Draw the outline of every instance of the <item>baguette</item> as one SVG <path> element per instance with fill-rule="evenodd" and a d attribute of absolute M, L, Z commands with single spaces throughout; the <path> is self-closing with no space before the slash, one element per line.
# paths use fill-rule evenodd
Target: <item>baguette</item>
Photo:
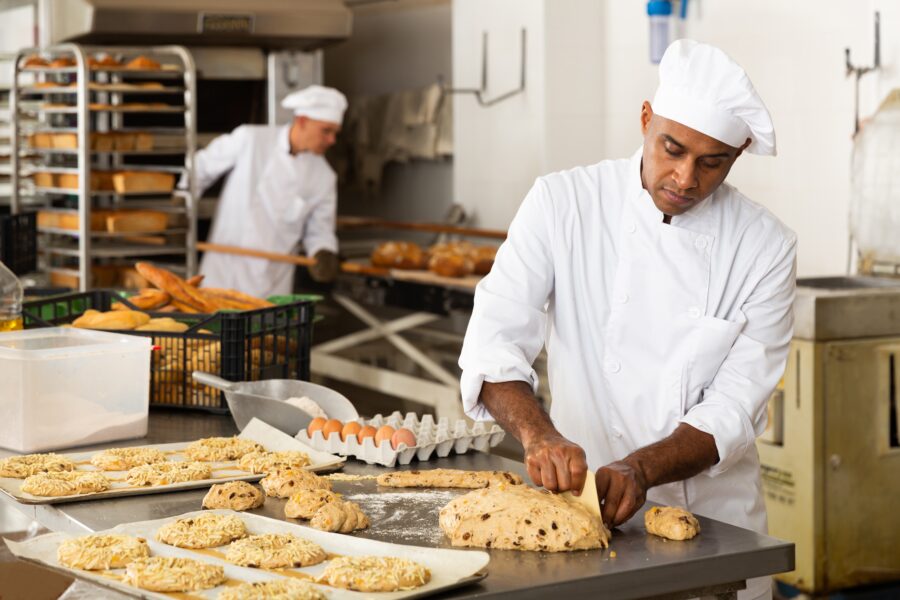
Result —
<path fill-rule="evenodd" d="M 171 311 L 165 311 L 168 312 L 194 313 L 198 313 L 199 311 L 191 305 L 186 304 L 174 299 L 170 301 L 169 306 L 173 307 Z"/>
<path fill-rule="evenodd" d="M 176 321 L 170 317 L 150 319 L 147 324 L 137 327 L 136 331 L 174 332 L 178 333 L 186 331 L 189 327 L 187 324 Z"/>
<path fill-rule="evenodd" d="M 186 282 L 187 284 L 197 288 L 199 288 L 205 276 L 202 274 L 198 274 L 194 276 L 187 279 Z"/>
<path fill-rule="evenodd" d="M 244 309 L 252 309 L 265 308 L 275 306 L 271 302 L 230 289 L 212 288 L 203 288 L 200 290 L 210 301 L 218 301 L 227 303 L 244 305 Z"/>
<path fill-rule="evenodd" d="M 146 289 L 141 291 L 138 295 L 129 297 L 128 301 L 137 308 L 143 310 L 150 310 L 164 306 L 170 302 L 171 296 L 165 291 L 153 289 Z M 123 303 L 114 303 L 111 308 L 114 310 L 129 310 Z"/>
<path fill-rule="evenodd" d="M 78 328 L 112 330 L 132 330 L 147 324 L 150 320 L 149 315 L 141 312 L 129 310 L 102 312 L 92 310 L 88 310 L 80 317 L 73 322 L 72 326 Z"/>
<path fill-rule="evenodd" d="M 135 266 L 136 270 L 156 287 L 169 293 L 173 300 L 194 308 L 194 312 L 215 312 L 215 307 L 194 287 L 189 285 L 182 279 L 169 271 L 145 262 L 138 262 Z"/>

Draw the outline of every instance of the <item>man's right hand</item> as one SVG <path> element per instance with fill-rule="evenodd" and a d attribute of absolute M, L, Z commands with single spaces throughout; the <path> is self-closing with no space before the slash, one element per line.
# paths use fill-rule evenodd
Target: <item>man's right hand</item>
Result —
<path fill-rule="evenodd" d="M 572 491 L 579 495 L 583 488 L 587 471 L 586 455 L 582 448 L 555 432 L 535 437 L 533 441 L 524 445 L 525 453 L 525 462 L 528 473 L 535 485 L 542 486 L 552 492 Z"/>

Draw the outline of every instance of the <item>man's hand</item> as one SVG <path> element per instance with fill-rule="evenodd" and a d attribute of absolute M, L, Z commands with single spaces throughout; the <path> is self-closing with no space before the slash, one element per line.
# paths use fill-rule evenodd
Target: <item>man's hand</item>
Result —
<path fill-rule="evenodd" d="M 598 495 L 601 502 L 601 509 L 603 521 L 611 528 L 617 526 L 631 518 L 644 503 L 648 486 L 644 475 L 638 465 L 626 460 L 614 462 L 597 470 L 595 477 Z"/>
<path fill-rule="evenodd" d="M 525 445 L 525 462 L 528 473 L 534 483 L 553 492 L 559 492 L 571 490 L 579 495 L 583 488 L 587 470 L 585 454 L 582 448 L 554 432 L 553 434 L 544 435 Z"/>
<path fill-rule="evenodd" d="M 316 263 L 309 267 L 309 273 L 313 280 L 320 283 L 328 283 L 334 280 L 340 269 L 340 261 L 338 255 L 329 250 L 321 249 L 315 255 Z"/>

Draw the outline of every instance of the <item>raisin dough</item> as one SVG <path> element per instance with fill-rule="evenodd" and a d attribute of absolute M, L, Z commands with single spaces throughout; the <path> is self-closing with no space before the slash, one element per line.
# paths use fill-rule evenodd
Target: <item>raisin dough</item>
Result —
<path fill-rule="evenodd" d="M 6 477 L 23 479 L 39 473 L 73 471 L 76 465 L 68 458 L 52 453 L 44 454 L 31 454 L 0 459 L 0 477 Z"/>
<path fill-rule="evenodd" d="M 441 509 L 439 519 L 440 527 L 454 546 L 462 546 L 555 552 L 592 549 L 608 546 L 609 533 L 599 517 L 591 514 L 584 507 L 563 497 L 525 486 L 503 486 L 474 491 L 454 499 Z"/>
<path fill-rule="evenodd" d="M 246 482 L 236 481 L 212 486 L 202 501 L 202 507 L 208 509 L 229 509 L 237 511 L 243 511 L 261 507 L 264 503 L 264 496 L 258 488 Z"/>
<path fill-rule="evenodd" d="M 218 595 L 217 600 L 326 600 L 326 596 L 310 583 L 287 579 L 240 584 L 233 588 L 229 588 L 223 591 Z"/>
<path fill-rule="evenodd" d="M 519 485 L 523 483 L 521 477 L 513 473 L 502 471 L 471 471 L 447 469 L 435 469 L 423 471 L 416 470 L 387 473 L 378 476 L 377 485 L 388 487 L 414 487 L 479 489 L 498 484 L 513 485 Z"/>
<path fill-rule="evenodd" d="M 368 518 L 362 511 L 358 504 L 348 501 L 340 501 L 328 503 L 318 509 L 310 521 L 310 526 L 323 531 L 345 533 L 368 528 L 370 523 Z"/>
<path fill-rule="evenodd" d="M 279 470 L 290 469 L 300 469 L 310 464 L 310 459 L 307 454 L 299 451 L 280 451 L 278 452 L 251 452 L 241 457 L 238 466 L 242 469 L 247 470 L 253 473 L 268 473 Z"/>
<path fill-rule="evenodd" d="M 182 548 L 202 549 L 220 546 L 246 536 L 248 532 L 242 520 L 234 515 L 212 513 L 192 517 L 179 519 L 165 524 L 157 531 L 156 539 L 167 544 Z"/>
<path fill-rule="evenodd" d="M 288 498 L 295 493 L 302 490 L 320 489 L 331 490 L 331 482 L 310 472 L 303 469 L 285 469 L 271 473 L 264 478 L 260 482 L 268 497 Z"/>
<path fill-rule="evenodd" d="M 681 541 L 691 539 L 700 533 L 700 526 L 698 520 L 689 511 L 676 507 L 654 507 L 647 510 L 644 516 L 646 532 L 672 540 Z"/>
<path fill-rule="evenodd" d="M 319 510 L 328 503 L 341 502 L 339 495 L 329 490 L 323 489 L 315 489 L 313 490 L 302 490 L 292 495 L 285 506 L 285 516 L 289 518 L 306 519 L 312 519 Z"/>
<path fill-rule="evenodd" d="M 145 539 L 127 535 L 88 535 L 75 538 L 66 539 L 57 547 L 57 558 L 60 564 L 72 568 L 86 570 L 101 570 L 122 568 L 135 559 L 150 557 L 149 547 Z"/>
<path fill-rule="evenodd" d="M 110 488 L 111 482 L 102 474 L 95 472 L 62 471 L 64 472 L 43 472 L 27 477 L 21 485 L 21 491 L 36 496 L 51 496 L 55 497 L 102 492 Z"/>
<path fill-rule="evenodd" d="M 335 587 L 364 592 L 390 592 L 413 589 L 426 584 L 430 579 L 430 570 L 411 560 L 391 557 L 373 556 L 342 556 L 331 561 L 316 581 Z"/>
<path fill-rule="evenodd" d="M 265 450 L 262 446 L 251 440 L 235 437 L 215 437 L 197 440 L 186 447 L 183 453 L 188 459 L 195 461 L 225 461 L 236 460 L 252 452 L 264 452 Z"/>
<path fill-rule="evenodd" d="M 155 556 L 148 558 L 138 559 L 129 563 L 126 569 L 126 573 L 123 579 L 124 583 L 143 589 L 156 592 L 177 593 L 203 590 L 213 588 L 225 582 L 226 578 L 223 567 L 188 558 Z"/>
<path fill-rule="evenodd" d="M 226 560 L 241 566 L 270 569 L 313 566 L 322 562 L 328 557 L 325 552 L 319 545 L 291 534 L 263 534 L 249 536 L 231 543 L 226 552 Z"/>
<path fill-rule="evenodd" d="M 110 448 L 92 456 L 91 464 L 103 471 L 125 471 L 137 466 L 166 462 L 166 457 L 159 449 L 137 447 L 135 448 Z"/>

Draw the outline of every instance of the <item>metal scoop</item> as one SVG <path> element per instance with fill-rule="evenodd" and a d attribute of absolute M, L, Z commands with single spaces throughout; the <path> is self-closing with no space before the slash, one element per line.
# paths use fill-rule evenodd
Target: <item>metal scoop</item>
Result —
<path fill-rule="evenodd" d="M 242 430 L 253 417 L 257 418 L 278 429 L 292 436 L 308 426 L 313 417 L 301 409 L 283 401 L 290 398 L 306 396 L 318 404 L 328 417 L 346 422 L 358 419 L 359 415 L 352 403 L 343 395 L 327 387 L 305 381 L 276 379 L 252 382 L 232 382 L 206 372 L 194 371 L 192 375 L 196 382 L 219 389 L 224 392 L 228 406 L 237 427 Z"/>

